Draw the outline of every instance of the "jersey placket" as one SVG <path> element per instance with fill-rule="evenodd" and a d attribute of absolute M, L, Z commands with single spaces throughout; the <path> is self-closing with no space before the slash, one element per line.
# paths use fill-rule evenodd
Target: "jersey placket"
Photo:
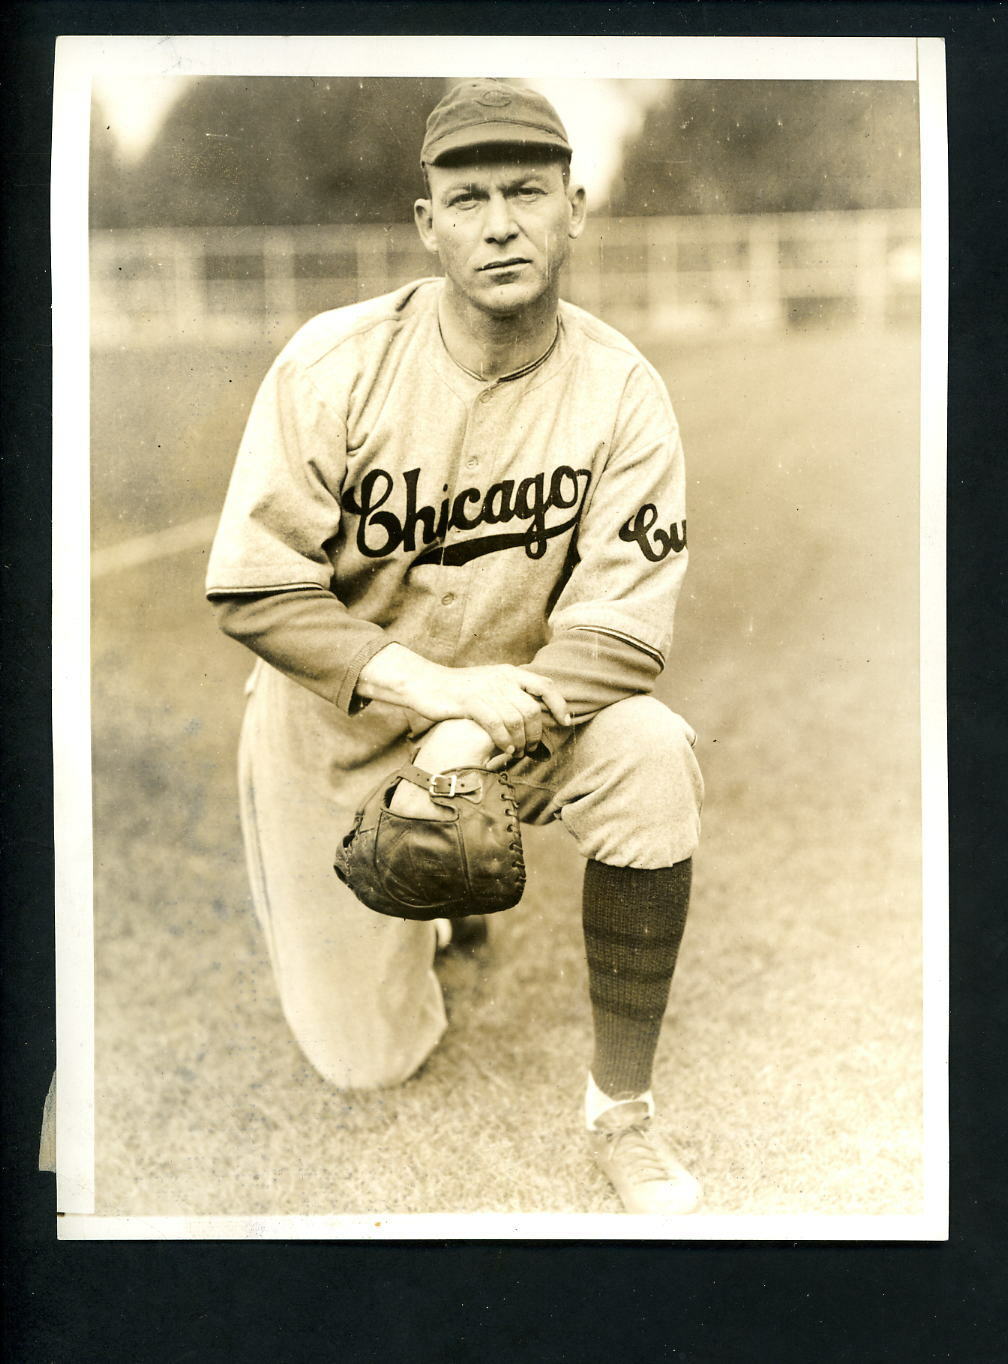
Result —
<path fill-rule="evenodd" d="M 493 404 L 502 384 L 498 381 L 477 392 L 470 402 L 465 432 L 455 476 L 455 485 L 451 490 L 453 499 L 462 487 L 471 485 L 479 488 L 484 497 L 490 485 L 496 461 L 496 442 L 493 436 Z M 466 610 L 480 560 L 474 560 L 469 564 L 452 570 L 452 586 L 440 598 L 442 613 L 441 627 L 456 653 L 462 636 Z"/>

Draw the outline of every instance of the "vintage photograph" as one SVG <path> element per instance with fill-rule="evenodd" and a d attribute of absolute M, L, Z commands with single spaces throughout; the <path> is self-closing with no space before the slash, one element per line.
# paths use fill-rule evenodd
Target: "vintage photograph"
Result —
<path fill-rule="evenodd" d="M 921 728 L 922 101 L 912 59 L 863 78 L 796 61 L 793 75 L 677 73 L 672 39 L 666 74 L 553 76 L 496 61 L 491 39 L 464 69 L 425 61 L 414 74 L 361 75 L 333 60 L 330 75 L 224 70 L 207 61 L 168 75 L 94 67 L 88 139 L 91 829 L 93 844 L 93 1177 L 86 1214 L 136 1235 L 200 1235 L 201 1219 L 245 1219 L 247 1235 L 284 1235 L 283 1219 L 330 1219 L 334 1235 L 442 1225 L 444 1236 L 547 1234 L 680 1237 L 816 1234 L 862 1219 L 864 1240 L 939 1213 L 927 1167 L 927 1077 L 922 763 L 941 736 Z"/>

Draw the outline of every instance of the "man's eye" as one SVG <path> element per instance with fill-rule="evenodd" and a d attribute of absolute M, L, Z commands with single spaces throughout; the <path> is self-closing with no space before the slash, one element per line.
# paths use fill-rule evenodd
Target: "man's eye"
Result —
<path fill-rule="evenodd" d="M 454 197 L 449 201 L 451 207 L 456 208 L 464 208 L 473 206 L 476 202 L 475 196 L 467 194 Z"/>
<path fill-rule="evenodd" d="M 533 186 L 526 186 L 520 188 L 517 192 L 518 197 L 524 199 L 534 199 L 540 197 L 543 192 L 540 188 Z"/>

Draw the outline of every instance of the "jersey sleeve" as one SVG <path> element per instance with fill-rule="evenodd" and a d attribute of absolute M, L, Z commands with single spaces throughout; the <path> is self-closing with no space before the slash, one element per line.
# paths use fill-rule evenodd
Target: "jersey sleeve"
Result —
<path fill-rule="evenodd" d="M 609 454 L 579 523 L 572 568 L 550 612 L 549 623 L 553 639 L 567 630 L 586 628 L 611 635 L 652 656 L 660 672 L 671 646 L 674 612 L 687 565 L 684 456 L 678 425 L 662 381 L 643 361 L 629 374 L 613 429 Z"/>
<path fill-rule="evenodd" d="M 241 443 L 208 564 L 206 592 L 217 609 L 219 626 L 261 656 L 349 713 L 358 707 L 354 691 L 359 670 L 389 640 L 382 627 L 352 615 L 331 590 L 332 567 L 325 547 L 337 535 L 340 519 L 339 491 L 346 460 L 345 424 L 324 400 L 297 360 L 281 356 L 267 375 L 255 399 Z"/>
<path fill-rule="evenodd" d="M 280 356 L 269 371 L 255 398 L 236 459 L 208 565 L 206 589 L 210 599 L 237 594 L 309 587 L 329 588 L 332 569 L 325 547 L 337 535 L 340 519 L 339 491 L 346 463 L 346 422 L 323 398 L 296 357 Z"/>

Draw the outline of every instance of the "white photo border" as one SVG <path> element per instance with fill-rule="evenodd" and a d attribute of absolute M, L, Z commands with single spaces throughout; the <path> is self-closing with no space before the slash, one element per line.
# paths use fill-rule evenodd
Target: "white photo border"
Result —
<path fill-rule="evenodd" d="M 57 1104 L 57 1227 L 61 1240 L 264 1239 L 528 1239 L 934 1241 L 948 1237 L 948 825 L 945 663 L 945 543 L 948 215 L 944 42 L 939 38 L 381 36 L 295 37 L 60 36 L 56 46 L 52 160 L 53 396 L 53 713 L 58 1091 Z M 91 91 L 95 79 L 170 75 L 463 76 L 490 69 L 499 75 L 638 78 L 916 80 L 919 89 L 922 181 L 921 488 L 921 688 L 924 980 L 924 1211 L 915 1215 L 702 1215 L 673 1221 L 587 1214 L 209 1217 L 96 1216 L 94 1176 L 94 973 L 91 781 L 89 526 L 89 399 L 88 168 Z"/>

